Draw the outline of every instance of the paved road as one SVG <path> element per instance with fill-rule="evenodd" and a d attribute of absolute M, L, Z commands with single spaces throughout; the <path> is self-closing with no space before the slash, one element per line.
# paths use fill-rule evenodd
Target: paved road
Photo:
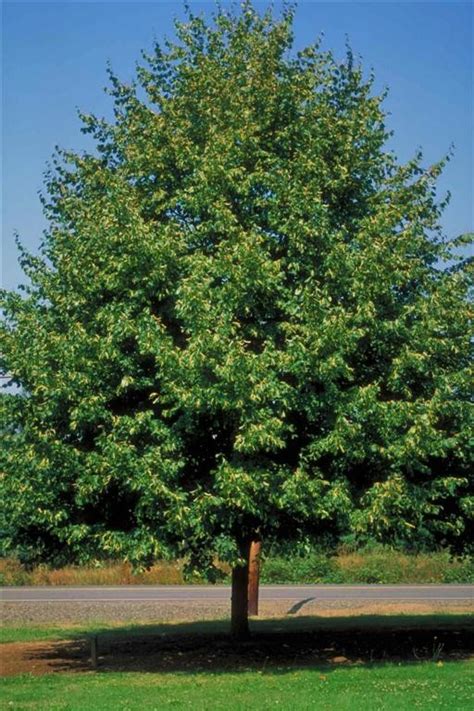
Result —
<path fill-rule="evenodd" d="M 0 588 L 0 599 L 6 602 L 108 602 L 147 601 L 168 602 L 191 601 L 224 601 L 230 599 L 230 586 L 167 586 L 73 587 L 22 587 Z M 301 586 L 265 585 L 260 587 L 260 600 L 265 601 L 290 600 L 308 601 L 313 599 L 339 601 L 347 600 L 388 601 L 455 601 L 474 602 L 474 585 L 305 585 Z"/>

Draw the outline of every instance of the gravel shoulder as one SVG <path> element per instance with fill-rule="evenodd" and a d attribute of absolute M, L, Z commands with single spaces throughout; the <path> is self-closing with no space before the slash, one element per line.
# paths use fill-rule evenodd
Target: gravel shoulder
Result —
<path fill-rule="evenodd" d="M 228 618 L 230 611 L 229 601 L 216 601 L 195 600 L 191 601 L 169 602 L 162 601 L 84 602 L 73 601 L 63 602 L 2 602 L 2 623 L 6 625 L 69 624 L 99 622 L 124 622 L 128 623 L 145 622 L 168 622 L 191 621 Z M 324 616 L 400 614 L 474 613 L 474 602 L 457 601 L 405 602 L 344 601 L 314 600 L 295 605 L 295 599 L 282 600 L 260 603 L 260 617 L 283 617 L 289 614 L 295 616 L 319 615 Z"/>

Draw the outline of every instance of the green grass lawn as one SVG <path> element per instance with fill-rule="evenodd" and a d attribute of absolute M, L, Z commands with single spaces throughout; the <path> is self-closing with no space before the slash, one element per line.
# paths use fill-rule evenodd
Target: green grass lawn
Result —
<path fill-rule="evenodd" d="M 329 668 L 324 667 L 292 671 L 285 669 L 268 672 L 143 674 L 139 673 L 100 673 L 13 677 L 3 681 L 3 708 L 54 711 L 111 711 L 179 709 L 238 711 L 265 711 L 269 709 L 346 711 L 409 711 L 414 708 L 435 711 L 442 709 L 469 711 L 474 707 L 474 666 L 471 662 L 432 663 Z"/>
<path fill-rule="evenodd" d="M 5 627 L 2 631 L 3 642 L 35 642 L 60 640 L 59 647 L 53 644 L 52 659 L 70 644 L 82 644 L 83 656 L 77 669 L 36 676 L 25 674 L 2 679 L 2 709 L 28 709 L 42 711 L 125 711 L 184 709 L 215 711 L 270 711 L 274 709 L 342 711 L 409 711 L 413 709 L 463 711 L 474 709 L 474 662 L 468 658 L 474 629 L 472 616 L 461 614 L 406 615 L 327 617 L 304 617 L 252 620 L 255 636 L 247 646 L 237 646 L 228 638 L 228 620 L 128 626 L 96 623 L 87 626 L 51 627 Z M 99 634 L 101 655 L 98 670 L 92 670 L 87 655 L 88 636 Z"/>

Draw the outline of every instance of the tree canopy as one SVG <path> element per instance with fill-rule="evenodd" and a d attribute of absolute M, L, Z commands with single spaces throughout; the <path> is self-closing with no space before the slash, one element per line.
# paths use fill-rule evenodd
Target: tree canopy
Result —
<path fill-rule="evenodd" d="M 120 557 L 145 565 L 161 555 L 185 555 L 202 570 L 211 570 L 214 557 L 236 564 L 247 538 L 286 539 L 303 534 L 453 546 L 466 539 L 474 508 L 469 439 L 472 406 L 468 261 L 455 257 L 461 241 L 445 238 L 439 221 L 446 201 L 437 199 L 435 185 L 446 159 L 426 168 L 420 153 L 403 166 L 386 146 L 389 137 L 383 99 L 350 50 L 341 62 L 317 43 L 299 52 L 293 50 L 292 9 L 275 19 L 269 11 L 260 16 L 247 2 L 238 13 L 217 10 L 211 23 L 191 14 L 176 26 L 176 40 L 153 48 L 129 85 L 109 71 L 113 121 L 82 113 L 83 130 L 95 140 L 93 152 L 58 151 L 46 175 L 43 203 L 49 222 L 39 257 L 20 251 L 28 282 L 22 291 L 3 293 L 2 366 L 16 386 L 2 395 L 4 529 L 6 550 L 20 550 L 24 558 L 85 559 Z"/>

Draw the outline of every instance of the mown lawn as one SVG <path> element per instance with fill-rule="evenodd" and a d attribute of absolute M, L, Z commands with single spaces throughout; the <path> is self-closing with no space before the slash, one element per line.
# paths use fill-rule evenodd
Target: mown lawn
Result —
<path fill-rule="evenodd" d="M 5 665 L 10 667 L 10 673 L 33 670 L 38 675 L 20 674 L 2 680 L 2 709 L 28 709 L 42 711 L 125 711 L 180 709 L 218 711 L 270 711 L 274 709 L 342 711 L 409 711 L 413 709 L 463 711 L 474 709 L 473 617 L 465 614 L 440 615 L 358 615 L 332 618 L 310 617 L 252 620 L 253 638 L 247 643 L 236 645 L 228 636 L 228 620 L 126 626 L 95 623 L 86 626 L 5 627 L 2 632 Z M 99 667 L 93 670 L 89 659 L 90 636 L 99 638 Z M 24 657 L 13 658 L 20 648 L 26 650 L 26 666 Z"/>
<path fill-rule="evenodd" d="M 117 711 L 179 709 L 238 711 L 265 711 L 269 709 L 346 711 L 409 711 L 414 708 L 435 711 L 442 709 L 469 711 L 474 707 L 474 664 L 470 662 L 429 662 L 413 664 L 394 664 L 296 670 L 274 669 L 270 671 L 233 673 L 172 673 L 168 674 L 116 673 L 57 674 L 40 677 L 26 676 L 12 677 L 3 681 L 3 709 L 31 709 L 49 711 Z"/>

